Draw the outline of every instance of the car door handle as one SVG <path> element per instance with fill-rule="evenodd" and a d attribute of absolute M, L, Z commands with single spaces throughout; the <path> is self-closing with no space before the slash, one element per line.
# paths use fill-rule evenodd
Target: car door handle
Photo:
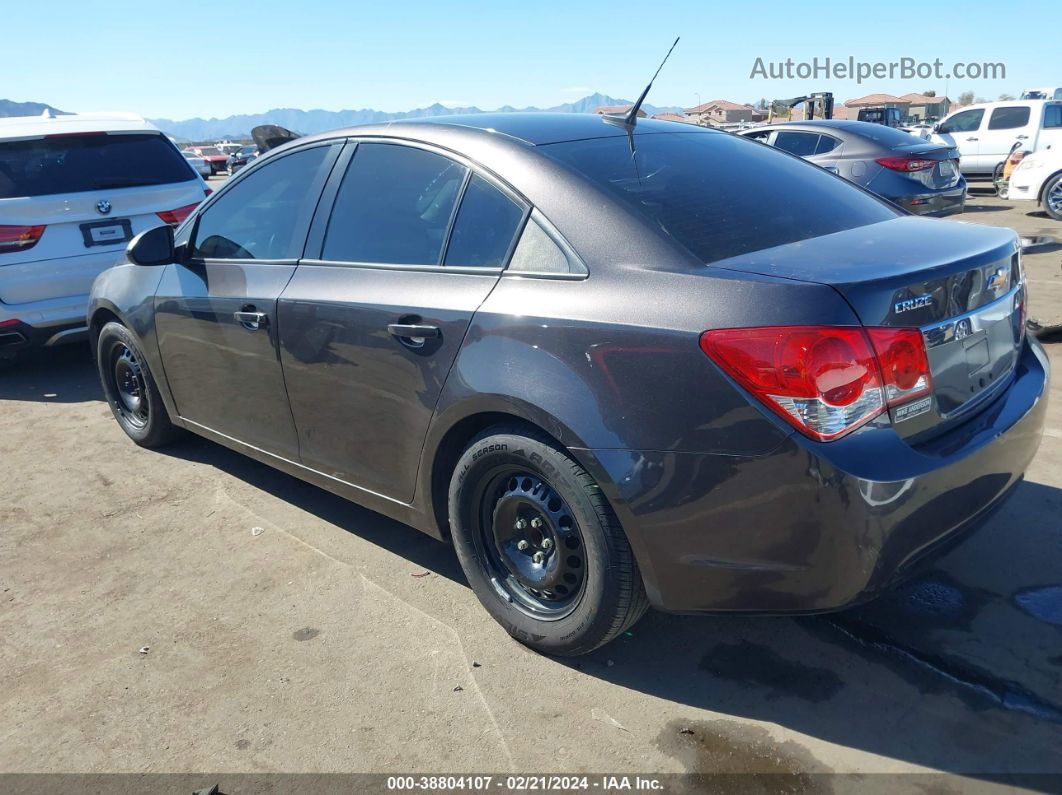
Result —
<path fill-rule="evenodd" d="M 232 314 L 236 321 L 247 330 L 256 330 L 268 326 L 268 317 L 266 313 L 255 311 L 237 311 Z"/>
<path fill-rule="evenodd" d="M 440 336 L 440 330 L 437 326 L 413 324 L 388 324 L 387 329 L 390 334 L 401 339 L 408 339 L 423 342 L 424 339 L 431 338 L 435 338 Z"/>
<path fill-rule="evenodd" d="M 980 139 L 976 137 L 968 137 L 968 138 L 964 140 L 969 141 L 977 141 Z"/>
<path fill-rule="evenodd" d="M 1024 140 L 1028 139 L 1028 135 L 1019 135 L 1015 137 L 1018 139 L 1016 140 Z"/>

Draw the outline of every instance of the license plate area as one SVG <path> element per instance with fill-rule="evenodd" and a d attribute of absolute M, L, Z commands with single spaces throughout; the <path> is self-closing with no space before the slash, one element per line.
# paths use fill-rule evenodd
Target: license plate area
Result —
<path fill-rule="evenodd" d="M 131 222 L 127 219 L 112 219 L 108 220 L 81 224 L 80 227 L 85 247 L 108 246 L 125 243 L 132 239 Z"/>

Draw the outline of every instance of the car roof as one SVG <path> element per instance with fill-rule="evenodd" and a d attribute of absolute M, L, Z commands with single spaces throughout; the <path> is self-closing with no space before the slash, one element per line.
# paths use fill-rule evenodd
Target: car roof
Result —
<path fill-rule="evenodd" d="M 599 114 L 570 113 L 513 112 L 457 115 L 400 120 L 381 124 L 362 125 L 312 136 L 312 138 L 332 138 L 344 135 L 385 135 L 399 137 L 420 138 L 431 129 L 451 131 L 466 131 L 478 138 L 484 135 L 505 137 L 530 146 L 538 146 L 567 141 L 627 135 L 626 127 L 608 121 Z M 634 135 L 661 133 L 719 133 L 704 127 L 650 119 L 639 119 L 633 129 Z"/>
<path fill-rule="evenodd" d="M 0 118 L 0 139 L 17 139 L 36 138 L 56 134 L 112 132 L 141 132 L 162 133 L 159 129 L 136 114 L 117 112 L 94 113 L 28 116 Z"/>

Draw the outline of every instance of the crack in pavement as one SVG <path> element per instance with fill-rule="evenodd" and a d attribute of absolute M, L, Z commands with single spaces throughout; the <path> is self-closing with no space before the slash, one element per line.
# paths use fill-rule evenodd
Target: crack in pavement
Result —
<path fill-rule="evenodd" d="M 945 655 L 927 653 L 902 644 L 881 630 L 866 624 L 830 617 L 818 619 L 822 624 L 842 634 L 860 646 L 886 655 L 902 664 L 916 666 L 921 671 L 948 681 L 964 692 L 1000 708 L 1025 714 L 1056 723 L 1062 723 L 1062 707 L 1044 699 L 1013 682 L 997 677 Z"/>

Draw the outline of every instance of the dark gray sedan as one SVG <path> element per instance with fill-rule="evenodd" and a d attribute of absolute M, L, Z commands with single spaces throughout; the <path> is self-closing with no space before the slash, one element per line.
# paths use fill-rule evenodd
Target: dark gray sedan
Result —
<path fill-rule="evenodd" d="M 878 124 L 855 121 L 822 120 L 772 125 L 741 132 L 740 135 L 774 146 L 806 159 L 873 192 L 918 215 L 944 216 L 963 212 L 967 185 L 959 169 L 959 151 L 955 148 L 925 141 L 908 133 Z"/>
<path fill-rule="evenodd" d="M 874 596 L 917 559 L 977 522 L 1012 492 L 1038 447 L 1046 405 L 1047 364 L 1043 351 L 1025 332 L 1026 287 L 1013 231 L 917 218 L 785 152 L 722 132 L 642 119 L 634 126 L 590 115 L 501 114 L 361 127 L 300 139 L 270 152 L 229 180 L 179 227 L 147 230 L 94 285 L 88 318 L 103 387 L 119 426 L 139 445 L 157 448 L 189 430 L 452 543 L 474 593 L 510 634 L 536 649 L 555 654 L 585 653 L 622 633 L 651 605 L 669 611 L 809 612 L 839 609 Z"/>

